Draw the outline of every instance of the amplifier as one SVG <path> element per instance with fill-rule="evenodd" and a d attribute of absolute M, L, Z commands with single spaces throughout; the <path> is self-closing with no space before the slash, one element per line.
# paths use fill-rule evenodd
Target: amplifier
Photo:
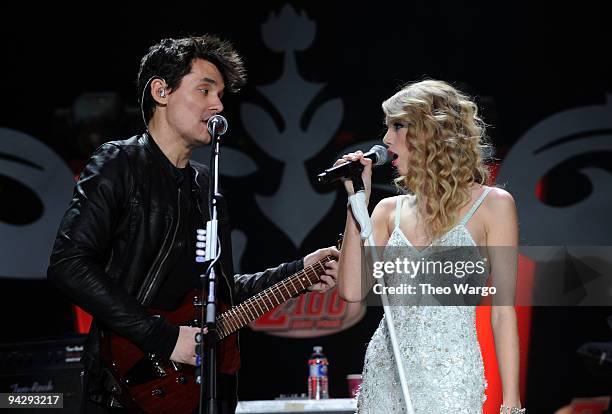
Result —
<path fill-rule="evenodd" d="M 42 341 L 0 344 L 0 393 L 51 392 L 63 393 L 63 412 L 70 413 L 79 413 L 81 397 L 81 372 L 83 368 L 80 360 L 86 335 L 82 335 L 68 338 Z"/>

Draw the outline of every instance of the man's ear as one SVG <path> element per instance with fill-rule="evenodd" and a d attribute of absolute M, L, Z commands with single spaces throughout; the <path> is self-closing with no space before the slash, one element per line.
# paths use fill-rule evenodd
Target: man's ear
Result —
<path fill-rule="evenodd" d="M 154 101 L 161 105 L 165 105 L 167 102 L 168 88 L 166 82 L 160 78 L 156 78 L 151 81 L 150 88 L 150 92 Z"/>

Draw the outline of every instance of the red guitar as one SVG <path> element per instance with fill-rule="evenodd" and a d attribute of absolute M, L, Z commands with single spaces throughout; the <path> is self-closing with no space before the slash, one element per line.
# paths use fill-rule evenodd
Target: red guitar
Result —
<path fill-rule="evenodd" d="M 114 399 L 131 412 L 162 413 L 191 413 L 199 404 L 200 385 L 195 382 L 195 367 L 161 359 L 153 354 L 146 354 L 128 340 L 114 333 L 110 333 L 103 336 L 102 351 L 102 360 L 112 372 L 117 384 L 114 388 Z M 337 258 L 329 256 L 268 288 L 238 305 L 222 312 L 217 319 L 218 340 L 235 340 L 236 337 L 226 338 L 230 335 L 305 289 L 319 282 L 321 276 L 325 274 L 325 264 Z M 177 325 L 200 326 L 200 321 L 202 302 L 200 298 L 201 291 L 195 290 L 188 294 L 178 309 L 173 311 L 148 310 L 153 314 L 163 316 L 169 323 Z M 218 343 L 218 351 L 223 349 L 223 343 Z M 218 357 L 222 362 L 222 353 L 218 352 Z"/>

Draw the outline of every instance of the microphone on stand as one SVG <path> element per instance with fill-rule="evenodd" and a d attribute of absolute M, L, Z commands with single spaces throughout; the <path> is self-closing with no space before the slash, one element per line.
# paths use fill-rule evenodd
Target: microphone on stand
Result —
<path fill-rule="evenodd" d="M 353 170 L 356 166 L 361 165 L 360 161 L 349 161 L 327 169 L 317 176 L 320 183 L 324 183 L 326 184 L 342 178 L 347 178 L 351 175 Z M 373 166 L 378 166 L 387 163 L 389 159 L 387 148 L 381 145 L 374 145 L 368 152 L 364 153 L 364 157 L 371 159 L 373 162 Z"/>
<path fill-rule="evenodd" d="M 198 229 L 197 239 L 201 242 L 203 237 L 206 242 L 204 252 L 198 246 L 196 262 L 201 262 L 202 256 L 207 267 L 205 273 L 200 276 L 202 287 L 202 299 L 206 298 L 206 302 L 202 301 L 202 308 L 201 312 L 202 324 L 196 347 L 196 352 L 198 356 L 199 368 L 197 374 L 200 380 L 200 396 L 199 413 L 217 414 L 218 410 L 217 379 L 216 368 L 217 299 L 217 280 L 214 265 L 221 255 L 221 247 L 219 243 L 219 236 L 218 204 L 221 196 L 218 191 L 219 169 L 219 156 L 220 138 L 227 130 L 227 121 L 222 115 L 212 115 L 207 122 L 207 128 L 211 136 L 212 142 L 211 161 L 209 167 L 209 191 L 208 208 L 210 213 L 209 219 L 206 223 L 206 230 Z M 205 376 L 202 367 L 203 359 L 205 366 Z M 208 332 L 204 334 L 204 327 L 208 327 Z"/>
<path fill-rule="evenodd" d="M 207 122 L 207 128 L 212 137 L 216 134 L 220 136 L 224 134 L 227 130 L 228 126 L 227 120 L 221 115 L 216 114 L 209 118 Z"/>

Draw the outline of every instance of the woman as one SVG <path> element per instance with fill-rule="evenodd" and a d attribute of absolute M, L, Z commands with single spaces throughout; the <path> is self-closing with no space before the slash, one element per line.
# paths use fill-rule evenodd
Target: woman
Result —
<path fill-rule="evenodd" d="M 484 259 L 499 293 L 494 297 L 491 320 L 503 389 L 503 404 L 499 412 L 522 412 L 518 384 L 519 356 L 516 316 L 513 304 L 516 275 L 518 228 L 515 204 L 511 195 L 502 189 L 486 186 L 488 172 L 483 162 L 484 124 L 478 117 L 476 104 L 449 84 L 439 81 L 427 80 L 406 86 L 382 104 L 387 131 L 383 140 L 393 158 L 392 164 L 399 174 L 396 184 L 407 194 L 384 199 L 375 207 L 371 218 L 376 246 L 386 246 L 384 260 L 394 260 L 387 254 L 394 246 L 415 261 L 422 261 L 432 254 L 435 246 L 470 246 L 476 253 L 460 250 L 473 259 Z M 435 306 L 436 298 L 423 292 L 416 305 L 391 306 L 402 360 L 415 413 L 482 413 L 486 384 L 481 354 L 476 335 L 474 304 L 462 306 Z M 388 413 L 403 412 L 405 408 L 386 323 L 382 320 L 366 351 L 362 385 L 358 399 L 358 411 L 366 413 Z M 357 224 L 349 207 L 342 252 L 339 262 L 338 284 L 340 297 L 350 302 L 362 301 L 368 291 L 361 283 L 361 252 L 363 248 Z M 365 166 L 362 176 L 368 201 L 371 181 L 371 161 L 358 152 L 344 155 L 337 163 L 358 160 Z M 347 180 L 344 185 L 350 196 L 354 193 L 351 181 Z M 486 260 L 474 246 L 486 247 Z M 398 278 L 386 276 L 387 285 L 397 283 Z M 398 305 L 396 298 L 389 297 L 390 304 Z M 369 287 L 375 279 L 368 277 Z"/>

